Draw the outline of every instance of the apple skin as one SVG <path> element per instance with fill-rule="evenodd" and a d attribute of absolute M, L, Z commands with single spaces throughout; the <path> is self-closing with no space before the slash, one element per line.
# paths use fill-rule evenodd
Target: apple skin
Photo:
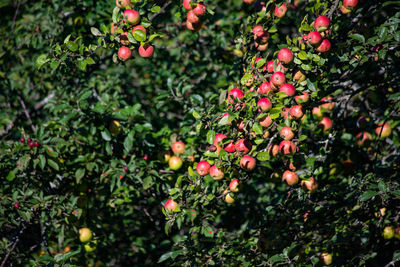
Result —
<path fill-rule="evenodd" d="M 358 145 L 361 147 L 365 145 L 368 145 L 369 143 L 372 139 L 372 135 L 370 133 L 363 131 L 365 132 L 361 132 L 356 135 L 356 140 Z"/>
<path fill-rule="evenodd" d="M 88 228 L 82 228 L 80 229 L 79 230 L 79 238 L 82 243 L 85 243 L 91 241 L 93 236 L 92 231 Z"/>
<path fill-rule="evenodd" d="M 177 156 L 172 156 L 169 160 L 168 162 L 169 164 L 170 169 L 175 170 L 177 170 L 181 168 L 183 163 L 181 158 Z"/>
<path fill-rule="evenodd" d="M 252 4 L 257 1 L 255 0 L 244 0 L 242 1 L 246 4 Z"/>
<path fill-rule="evenodd" d="M 218 154 L 221 151 L 222 149 L 221 145 L 220 147 L 218 143 L 222 141 L 225 137 L 226 139 L 226 135 L 222 134 L 216 134 L 214 138 L 214 142 L 213 143 L 215 147 L 216 145 L 217 150 L 216 150 Z"/>
<path fill-rule="evenodd" d="M 87 242 L 84 246 L 85 251 L 89 253 L 95 251 L 97 248 L 97 240 L 93 240 L 92 242 L 88 243 Z"/>
<path fill-rule="evenodd" d="M 302 107 L 299 105 L 295 105 L 291 107 L 289 112 L 292 117 L 298 119 L 300 119 L 303 115 Z"/>
<path fill-rule="evenodd" d="M 224 200 L 226 203 L 231 204 L 235 202 L 235 199 L 230 195 L 232 194 L 230 194 L 228 189 L 227 189 L 222 193 L 225 195 Z"/>
<path fill-rule="evenodd" d="M 303 95 L 298 96 L 295 96 L 295 99 L 296 103 L 300 105 L 309 101 L 309 95 L 308 93 L 304 91 L 302 94 Z"/>
<path fill-rule="evenodd" d="M 237 88 L 234 88 L 230 90 L 228 94 L 228 98 L 231 104 L 235 103 L 234 102 L 233 98 L 239 99 L 243 98 L 244 94 L 241 90 Z"/>
<path fill-rule="evenodd" d="M 196 170 L 200 176 L 205 176 L 209 174 L 210 166 L 210 164 L 206 161 L 200 161 L 197 165 Z"/>
<path fill-rule="evenodd" d="M 213 165 L 210 169 L 210 176 L 215 180 L 220 180 L 224 178 L 224 173 L 222 168 L 219 168 L 215 165 Z"/>
<path fill-rule="evenodd" d="M 282 5 L 278 7 L 279 6 L 275 6 L 274 13 L 275 16 L 279 18 L 281 18 L 285 16 L 287 9 L 286 5 L 283 3 Z"/>
<path fill-rule="evenodd" d="M 282 111 L 282 115 L 284 118 L 285 119 L 291 119 L 290 112 L 290 108 L 284 108 Z"/>
<path fill-rule="evenodd" d="M 296 91 L 295 87 L 292 85 L 288 83 L 284 83 L 286 84 L 281 85 L 279 89 L 279 92 L 283 92 L 288 96 L 290 97 L 295 95 Z"/>
<path fill-rule="evenodd" d="M 394 228 L 390 226 L 386 226 L 383 231 L 382 234 L 383 238 L 387 240 L 392 239 L 394 237 L 395 233 Z"/>
<path fill-rule="evenodd" d="M 169 211 L 170 212 L 175 212 L 179 211 L 179 206 L 180 208 L 179 204 L 172 199 L 168 199 L 165 203 L 164 206 L 165 210 Z"/>
<path fill-rule="evenodd" d="M 266 112 L 264 111 L 268 111 L 272 108 L 272 104 L 271 101 L 267 98 L 262 98 L 257 102 L 257 106 L 261 109 L 259 110 Z"/>
<path fill-rule="evenodd" d="M 200 21 L 199 17 L 195 15 L 196 14 L 192 11 L 194 10 L 192 10 L 188 12 L 187 15 L 187 21 L 188 21 L 193 24 L 199 23 Z"/>
<path fill-rule="evenodd" d="M 269 115 L 268 115 L 264 117 L 259 119 L 258 121 L 262 127 L 266 128 L 270 126 L 272 124 L 272 120 Z"/>
<path fill-rule="evenodd" d="M 173 143 L 171 147 L 174 154 L 183 154 L 185 151 L 185 146 L 184 142 L 180 141 L 177 141 Z"/>
<path fill-rule="evenodd" d="M 133 25 L 137 25 L 140 21 L 140 15 L 138 11 L 130 9 L 126 9 L 124 12 L 124 16 L 129 24 Z"/>
<path fill-rule="evenodd" d="M 315 192 L 318 188 L 318 184 L 315 179 L 316 178 L 312 177 L 308 180 L 303 180 L 301 181 L 301 185 L 304 191 L 307 191 L 311 193 Z"/>
<path fill-rule="evenodd" d="M 125 46 L 123 46 L 119 48 L 118 53 L 118 58 L 122 61 L 126 61 L 130 59 L 132 55 L 132 51 L 127 47 Z"/>
<path fill-rule="evenodd" d="M 252 147 L 252 144 L 248 141 L 244 139 L 239 139 L 235 145 L 235 150 L 242 154 L 247 154 L 251 151 Z"/>
<path fill-rule="evenodd" d="M 346 8 L 346 7 L 342 5 L 340 8 L 340 12 L 341 10 L 342 14 L 346 14 L 351 13 L 351 10 Z"/>
<path fill-rule="evenodd" d="M 321 118 L 323 117 L 323 113 L 321 108 L 319 105 L 318 107 L 314 107 L 312 111 L 313 116 L 316 118 Z"/>
<path fill-rule="evenodd" d="M 264 95 L 262 94 L 267 94 L 272 91 L 270 90 L 272 89 L 270 83 L 271 82 L 263 82 L 259 87 L 257 91 L 258 93 Z"/>
<path fill-rule="evenodd" d="M 253 157 L 246 155 L 241 158 L 240 163 L 241 168 L 242 168 L 247 171 L 253 171 L 256 166 L 256 161 Z"/>
<path fill-rule="evenodd" d="M 297 184 L 299 180 L 299 178 L 296 172 L 292 172 L 292 171 L 287 170 L 283 173 L 282 178 L 282 182 L 286 181 L 286 183 L 290 186 Z"/>
<path fill-rule="evenodd" d="M 293 77 L 295 81 L 296 79 L 298 82 L 302 82 L 306 79 L 306 75 L 302 72 L 300 70 L 296 72 Z"/>
<path fill-rule="evenodd" d="M 114 120 L 110 123 L 109 128 L 109 130 L 112 136 L 116 136 L 120 134 L 121 132 L 122 127 L 121 126 L 119 122 L 120 121 Z"/>
<path fill-rule="evenodd" d="M 375 132 L 379 137 L 380 139 L 384 139 L 390 136 L 392 132 L 391 126 L 387 123 L 383 124 L 384 123 L 380 123 L 376 129 Z"/>
<path fill-rule="evenodd" d="M 291 141 L 289 140 L 293 139 L 294 135 L 294 134 L 291 128 L 287 126 L 286 126 L 284 127 L 280 130 L 280 136 L 285 140 Z"/>
<path fill-rule="evenodd" d="M 234 145 L 233 141 L 232 141 L 224 147 L 224 150 L 228 152 L 228 153 L 232 153 L 235 152 L 236 148 L 235 143 Z"/>
<path fill-rule="evenodd" d="M 325 253 L 321 253 L 320 258 L 321 262 L 325 265 L 331 265 L 332 263 L 332 255 L 331 253 L 323 252 Z"/>
<path fill-rule="evenodd" d="M 271 155 L 275 157 L 276 156 L 279 154 L 279 150 L 280 150 L 278 145 L 272 145 L 269 149 L 268 151 Z"/>
<path fill-rule="evenodd" d="M 277 57 L 279 61 L 285 64 L 290 64 L 293 60 L 293 54 L 291 50 L 287 48 L 283 48 L 278 52 Z"/>
<path fill-rule="evenodd" d="M 330 21 L 328 17 L 324 16 L 320 16 L 315 20 L 314 25 L 315 29 L 318 31 L 320 27 L 329 28 L 330 24 Z"/>
<path fill-rule="evenodd" d="M 334 109 L 335 105 L 335 103 L 331 101 L 334 99 L 330 96 L 326 96 L 328 97 L 324 97 L 320 100 L 324 102 L 328 102 L 330 103 L 325 103 L 320 105 L 321 108 L 325 111 L 332 111 Z"/>
<path fill-rule="evenodd" d="M 116 1 L 116 6 L 122 9 L 123 9 L 130 5 L 130 0 L 116 0 L 115 3 Z"/>
<path fill-rule="evenodd" d="M 271 77 L 271 83 L 276 86 L 280 86 L 284 84 L 286 80 L 285 76 L 282 72 L 278 71 L 274 73 L 273 73 Z"/>
<path fill-rule="evenodd" d="M 258 25 L 254 27 L 253 26 L 252 32 L 255 36 L 255 38 L 260 37 L 264 34 L 264 31 L 262 26 Z"/>
<path fill-rule="evenodd" d="M 146 44 L 145 45 L 141 45 L 138 50 L 140 56 L 144 58 L 151 58 L 153 56 L 154 52 L 154 47 L 150 45 Z"/>
<path fill-rule="evenodd" d="M 307 37 L 308 42 L 314 46 L 318 46 L 322 42 L 322 38 L 321 34 L 317 31 L 313 31 L 309 33 Z"/>
<path fill-rule="evenodd" d="M 321 127 L 322 128 L 324 132 L 328 132 L 332 127 L 332 120 L 328 117 L 323 117 L 319 123 L 318 122 L 318 127 Z"/>
<path fill-rule="evenodd" d="M 231 180 L 231 181 L 229 185 L 229 190 L 232 192 L 238 192 L 239 190 L 240 181 L 238 179 L 235 179 Z"/>
<path fill-rule="evenodd" d="M 206 11 L 206 6 L 204 4 L 200 3 L 198 3 L 196 7 L 193 10 L 194 14 L 198 16 L 202 16 L 205 15 Z"/>
<path fill-rule="evenodd" d="M 142 25 L 138 25 L 134 27 L 133 26 L 132 33 L 136 30 L 140 30 L 144 32 L 144 34 L 146 34 L 146 30 Z"/>
<path fill-rule="evenodd" d="M 270 61 L 268 61 L 267 64 L 267 70 L 269 73 L 273 73 L 274 72 L 273 67 L 273 65 L 274 61 L 272 60 Z"/>
<path fill-rule="evenodd" d="M 329 52 L 331 49 L 331 44 L 329 40 L 328 39 L 324 39 L 321 43 L 317 48 L 317 51 L 323 53 Z"/>
<path fill-rule="evenodd" d="M 252 64 L 252 67 L 255 69 L 257 65 L 257 62 L 261 59 L 263 59 L 261 57 L 257 57 L 254 63 L 256 63 L 254 64 L 256 65 Z M 261 72 L 265 73 L 263 72 L 267 71 L 267 67 L 265 64 L 260 67 L 264 66 L 263 67 L 262 69 Z"/>
<path fill-rule="evenodd" d="M 183 5 L 186 10 L 192 10 L 192 8 L 190 4 L 191 0 L 183 0 Z"/>
<path fill-rule="evenodd" d="M 280 142 L 279 147 L 279 151 L 284 154 L 286 155 L 289 154 L 293 154 L 295 153 L 297 149 L 295 144 L 293 142 L 285 140 L 284 140 Z"/>
<path fill-rule="evenodd" d="M 358 4 L 358 0 L 343 0 L 343 6 L 346 8 L 353 8 Z"/>

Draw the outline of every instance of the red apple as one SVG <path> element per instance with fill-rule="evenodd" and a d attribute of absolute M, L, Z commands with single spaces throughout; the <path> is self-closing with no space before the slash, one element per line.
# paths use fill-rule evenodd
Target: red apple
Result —
<path fill-rule="evenodd" d="M 301 181 L 301 185 L 304 191 L 308 191 L 307 190 L 311 193 L 315 192 L 316 191 L 318 187 L 318 183 L 317 182 L 314 178 L 315 177 L 312 177 L 308 180 L 303 180 Z"/>
<path fill-rule="evenodd" d="M 263 82 L 260 86 L 257 91 L 260 94 L 268 94 L 271 90 L 271 86 L 269 82 Z"/>
<path fill-rule="evenodd" d="M 116 0 L 115 3 L 116 1 L 116 6 L 117 6 L 122 9 L 123 9 L 129 6 L 130 4 L 130 0 Z"/>
<path fill-rule="evenodd" d="M 235 147 L 236 151 L 237 151 L 242 154 L 246 154 L 250 152 L 252 148 L 252 143 L 244 139 L 239 139 L 236 144 Z"/>
<path fill-rule="evenodd" d="M 118 53 L 118 58 L 122 61 L 126 61 L 131 58 L 132 53 L 130 49 L 127 47 L 125 46 L 123 46 L 119 48 Z"/>
<path fill-rule="evenodd" d="M 182 166 L 182 159 L 180 157 L 176 156 L 172 156 L 172 158 L 171 156 L 168 162 L 169 163 L 169 167 L 173 170 L 177 170 L 181 168 Z"/>
<path fill-rule="evenodd" d="M 331 48 L 331 44 L 329 40 L 328 39 L 324 39 L 321 43 L 317 48 L 317 51 L 322 53 L 329 52 Z"/>
<path fill-rule="evenodd" d="M 272 104 L 270 100 L 267 98 L 262 98 L 257 102 L 257 106 L 262 110 L 260 111 L 268 111 L 272 108 Z"/>
<path fill-rule="evenodd" d="M 195 15 L 195 14 L 192 10 L 188 12 L 187 15 L 187 21 L 188 21 L 193 24 L 199 23 L 200 21 L 199 17 Z"/>
<path fill-rule="evenodd" d="M 243 121 L 244 120 L 241 120 L 237 122 L 238 131 L 243 131 L 243 130 L 245 126 L 245 125 Z"/>
<path fill-rule="evenodd" d="M 146 34 L 146 30 L 142 25 L 138 25 L 134 27 L 133 26 L 132 33 L 136 30 L 140 30 L 144 32 L 144 34 Z"/>
<path fill-rule="evenodd" d="M 171 147 L 174 154 L 183 154 L 185 150 L 185 144 L 181 141 L 177 141 L 173 143 Z"/>
<path fill-rule="evenodd" d="M 269 149 L 268 151 L 271 155 L 275 157 L 276 156 L 279 154 L 279 150 L 280 150 L 278 145 L 272 145 Z"/>
<path fill-rule="evenodd" d="M 362 145 L 367 144 L 372 140 L 372 135 L 370 133 L 366 132 L 360 132 L 360 133 L 356 135 L 357 144 L 360 146 L 364 146 Z"/>
<path fill-rule="evenodd" d="M 296 172 L 292 172 L 292 171 L 287 170 L 283 173 L 282 177 L 282 181 L 286 181 L 287 184 L 291 186 L 297 184 L 299 180 L 298 176 Z"/>
<path fill-rule="evenodd" d="M 277 55 L 278 60 L 285 64 L 288 64 L 292 62 L 293 60 L 293 54 L 290 49 L 286 48 L 281 48 Z"/>
<path fill-rule="evenodd" d="M 240 181 L 238 179 L 235 179 L 231 180 L 231 181 L 229 185 L 229 190 L 232 192 L 238 192 L 239 190 Z"/>
<path fill-rule="evenodd" d="M 206 11 L 206 6 L 204 4 L 200 3 L 198 3 L 196 7 L 193 10 L 194 14 L 198 16 L 202 16 L 205 15 Z"/>
<path fill-rule="evenodd" d="M 254 68 L 258 67 L 257 66 L 257 62 L 261 59 L 263 59 L 261 57 L 257 57 L 255 61 L 255 66 L 253 65 L 251 66 Z M 262 70 L 260 71 L 263 72 L 267 71 L 267 67 L 264 63 L 264 66 Z"/>
<path fill-rule="evenodd" d="M 254 44 L 255 48 L 256 47 L 258 51 L 263 51 L 267 50 L 268 47 L 268 43 L 262 44 L 260 44 L 256 42 Z"/>
<path fill-rule="evenodd" d="M 296 105 L 292 107 L 291 107 L 289 112 L 291 116 L 297 119 L 301 118 L 303 115 L 302 107 L 300 105 Z"/>
<path fill-rule="evenodd" d="M 279 91 L 279 92 L 283 92 L 288 96 L 294 96 L 296 92 L 296 90 L 294 86 L 288 83 L 287 83 L 280 86 Z"/>
<path fill-rule="evenodd" d="M 172 199 L 168 199 L 165 203 L 164 206 L 165 210 L 167 210 L 171 212 L 177 212 L 179 209 L 179 204 Z"/>
<path fill-rule="evenodd" d="M 289 118 L 290 120 L 291 118 L 290 113 L 290 109 L 288 108 L 284 108 L 282 111 L 282 115 L 284 118 L 285 119 Z M 289 117 L 288 115 L 289 113 Z"/>
<path fill-rule="evenodd" d="M 225 144 L 224 150 L 228 152 L 228 153 L 232 153 L 235 152 L 236 148 L 235 144 L 234 144 L 232 140 L 231 142 L 226 145 Z"/>
<path fill-rule="evenodd" d="M 224 178 L 224 173 L 222 168 L 219 168 L 215 165 L 213 165 L 210 169 L 210 176 L 215 180 L 220 180 Z"/>
<path fill-rule="evenodd" d="M 192 8 L 190 4 L 191 0 L 183 0 L 183 5 L 186 10 L 191 10 Z"/>
<path fill-rule="evenodd" d="M 388 123 L 382 124 L 384 123 L 380 123 L 376 129 L 375 131 L 379 138 L 384 139 L 390 136 L 392 131 L 391 127 Z"/>
<path fill-rule="evenodd" d="M 324 132 L 325 132 L 329 131 L 332 127 L 332 120 L 328 117 L 323 117 L 321 121 L 319 122 L 318 126 L 322 128 Z"/>
<path fill-rule="evenodd" d="M 231 104 L 232 103 L 233 105 L 234 101 L 233 98 L 239 99 L 243 98 L 244 94 L 243 93 L 240 89 L 236 88 L 234 88 L 230 90 L 228 94 L 228 98 Z"/>
<path fill-rule="evenodd" d="M 286 155 L 289 154 L 293 154 L 295 153 L 297 149 L 295 144 L 294 143 L 290 141 L 284 140 L 285 141 L 281 141 L 279 145 L 279 151 L 284 154 Z"/>
<path fill-rule="evenodd" d="M 330 96 L 326 96 L 328 97 L 324 97 L 320 100 L 324 102 L 328 102 L 330 103 L 325 103 L 320 105 L 321 108 L 325 111 L 329 111 L 333 110 L 333 109 L 335 105 L 335 103 L 331 101 L 334 99 Z"/>
<path fill-rule="evenodd" d="M 330 22 L 329 18 L 325 16 L 320 16 L 315 20 L 314 25 L 315 29 L 318 31 L 320 27 L 327 28 L 329 28 Z"/>
<path fill-rule="evenodd" d="M 358 0 L 343 0 L 343 6 L 346 8 L 350 8 L 350 9 L 355 7 L 358 4 Z"/>
<path fill-rule="evenodd" d="M 285 76 L 282 72 L 278 71 L 278 72 L 273 73 L 271 77 L 271 81 L 273 85 L 278 86 L 280 86 L 284 84 L 286 80 Z"/>
<path fill-rule="evenodd" d="M 298 96 L 295 96 L 295 100 L 297 104 L 302 104 L 308 102 L 309 98 L 309 94 L 307 92 L 303 91 L 302 95 Z"/>
<path fill-rule="evenodd" d="M 322 39 L 322 38 L 321 34 L 317 31 L 313 31 L 308 34 L 307 39 L 309 43 L 315 46 L 317 46 L 321 43 Z"/>
<path fill-rule="evenodd" d="M 233 198 L 233 194 L 229 193 L 229 191 L 227 188 L 223 193 L 225 202 L 229 204 L 230 204 L 234 203 L 235 199 Z"/>
<path fill-rule="evenodd" d="M 291 128 L 291 127 L 286 126 L 284 127 L 280 130 L 280 134 L 283 139 L 286 140 L 290 141 L 292 138 L 293 140 L 294 134 Z"/>
<path fill-rule="evenodd" d="M 265 128 L 269 127 L 272 123 L 272 120 L 268 114 L 267 116 L 263 117 L 258 120 L 261 126 Z"/>
<path fill-rule="evenodd" d="M 247 171 L 253 171 L 256 166 L 256 161 L 253 157 L 246 155 L 241 158 L 240 163 L 241 168 L 242 168 Z"/>
<path fill-rule="evenodd" d="M 153 46 L 145 44 L 146 45 L 141 45 L 138 50 L 139 51 L 139 55 L 144 58 L 150 58 L 152 57 L 154 53 L 154 49 Z"/>
<path fill-rule="evenodd" d="M 275 16 L 279 18 L 281 18 L 285 16 L 287 9 L 286 5 L 283 3 L 282 5 L 278 7 L 279 6 L 275 6 L 274 13 Z"/>
<path fill-rule="evenodd" d="M 257 0 L 244 0 L 242 1 L 246 4 L 252 4 Z"/>
<path fill-rule="evenodd" d="M 197 165 L 196 169 L 198 173 L 200 176 L 204 176 L 208 174 L 209 174 L 210 166 L 210 164 L 206 161 L 200 161 Z"/>
<path fill-rule="evenodd" d="M 129 24 L 134 25 L 138 24 L 140 20 L 140 15 L 138 11 L 131 9 L 126 9 L 124 12 L 124 16 Z"/>
<path fill-rule="evenodd" d="M 273 73 L 274 72 L 273 65 L 274 61 L 272 60 L 270 61 L 268 61 L 267 64 L 267 69 L 269 73 Z"/>
<path fill-rule="evenodd" d="M 314 107 L 312 111 L 313 116 L 316 118 L 322 118 L 323 114 L 323 113 L 320 106 L 316 107 Z"/>
<path fill-rule="evenodd" d="M 257 37 L 261 37 L 264 33 L 263 27 L 259 25 L 256 26 L 252 28 L 254 29 L 252 30 L 253 34 Z"/>
<path fill-rule="evenodd" d="M 218 145 L 225 137 L 226 139 L 226 135 L 222 134 L 216 134 L 214 138 L 214 140 L 213 144 L 217 147 L 220 145 Z"/>

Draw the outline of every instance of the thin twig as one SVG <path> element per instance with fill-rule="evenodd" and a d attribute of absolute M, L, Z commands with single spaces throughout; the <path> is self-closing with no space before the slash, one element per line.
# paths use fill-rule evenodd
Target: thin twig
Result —
<path fill-rule="evenodd" d="M 55 93 L 53 92 L 51 93 L 41 101 L 34 106 L 35 110 L 37 110 L 44 106 L 46 104 L 52 99 L 55 97 Z"/>
<path fill-rule="evenodd" d="M 13 18 L 12 30 L 14 30 L 16 21 L 16 19 L 19 9 L 21 3 L 19 2 L 21 1 L 18 1 L 16 10 L 14 15 Z"/>
<path fill-rule="evenodd" d="M 156 17 L 161 14 L 165 13 L 166 8 L 173 2 L 171 1 L 168 2 L 162 7 L 160 11 L 149 18 L 150 22 L 151 21 Z"/>
<path fill-rule="evenodd" d="M 331 19 L 334 12 L 336 10 L 339 3 L 339 0 L 336 0 L 328 14 L 328 18 Z"/>
<path fill-rule="evenodd" d="M 36 130 L 35 126 L 34 126 L 29 113 L 28 110 L 27 110 L 24 102 L 20 96 L 17 96 L 20 103 L 23 108 L 26 118 L 27 117 L 29 124 L 30 124 L 33 131 L 37 131 Z"/>
<path fill-rule="evenodd" d="M 7 261 L 10 256 L 10 255 L 15 248 L 18 242 L 19 242 L 19 238 L 17 238 L 14 243 L 12 247 L 2 262 L 2 263 L 0 267 L 4 267 Z"/>

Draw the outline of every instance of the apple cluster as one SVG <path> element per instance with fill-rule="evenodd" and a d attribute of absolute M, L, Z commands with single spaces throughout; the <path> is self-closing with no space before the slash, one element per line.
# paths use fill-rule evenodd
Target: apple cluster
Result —
<path fill-rule="evenodd" d="M 26 141 L 30 148 L 38 147 L 40 146 L 40 142 L 38 141 L 34 141 L 30 138 L 29 137 Z M 25 143 L 25 138 L 23 137 L 21 137 L 20 140 L 21 143 Z"/>
<path fill-rule="evenodd" d="M 355 8 L 358 3 L 358 0 L 343 0 L 343 3 L 341 7 L 340 6 L 340 10 L 343 14 L 347 14 L 349 13 Z"/>
<path fill-rule="evenodd" d="M 323 38 L 325 36 L 329 34 L 330 19 L 328 17 L 324 16 L 319 16 L 314 22 L 314 26 L 315 30 L 310 32 L 302 37 L 302 39 L 298 41 L 301 43 L 309 44 L 315 48 L 319 53 L 326 53 L 330 51 L 331 49 L 331 43 L 329 39 Z"/>
<path fill-rule="evenodd" d="M 129 60 L 132 56 L 131 43 L 130 39 L 140 39 L 141 43 L 138 48 L 138 52 L 141 57 L 146 58 L 151 58 L 154 53 L 154 47 L 148 43 L 149 41 L 146 42 L 146 36 L 147 32 L 146 28 L 142 25 L 140 25 L 141 17 L 140 13 L 131 7 L 135 4 L 128 0 L 116 0 L 116 6 L 122 10 L 123 10 L 122 15 L 123 19 L 121 19 L 117 24 L 111 23 L 111 33 L 114 34 L 119 35 L 119 38 L 115 38 L 120 42 L 121 46 L 118 51 L 118 57 L 121 61 L 125 61 Z M 139 38 L 134 37 L 139 35 Z"/>
<path fill-rule="evenodd" d="M 203 17 L 206 13 L 206 7 L 203 3 L 199 2 L 195 2 L 191 0 L 183 0 L 183 7 L 188 11 L 187 15 L 186 26 L 189 30 L 194 31 L 198 31 L 201 29 L 202 25 L 201 17 Z"/>

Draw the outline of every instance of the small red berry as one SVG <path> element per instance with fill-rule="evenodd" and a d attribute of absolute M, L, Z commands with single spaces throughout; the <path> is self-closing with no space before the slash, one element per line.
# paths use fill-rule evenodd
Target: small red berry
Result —
<path fill-rule="evenodd" d="M 124 166 L 123 168 L 126 173 L 128 170 L 129 170 L 127 166 Z"/>
<path fill-rule="evenodd" d="M 39 147 L 40 144 L 37 140 L 34 144 L 35 147 Z"/>
<path fill-rule="evenodd" d="M 17 209 L 19 209 L 19 202 L 15 202 L 14 204 L 14 208 Z"/>
<path fill-rule="evenodd" d="M 34 145 L 31 141 L 29 144 L 30 149 L 31 148 L 35 147 L 34 146 Z"/>
<path fill-rule="evenodd" d="M 24 143 L 25 142 L 25 138 L 21 137 L 20 140 L 21 143 Z"/>
<path fill-rule="evenodd" d="M 29 143 L 33 142 L 32 141 L 30 137 L 27 141 Z"/>

